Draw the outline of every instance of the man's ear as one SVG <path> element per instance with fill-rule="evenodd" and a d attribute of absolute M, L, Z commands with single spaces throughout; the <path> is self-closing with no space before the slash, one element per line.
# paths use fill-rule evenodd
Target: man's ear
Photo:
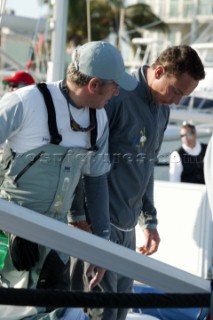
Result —
<path fill-rule="evenodd" d="M 100 79 L 96 78 L 92 78 L 89 82 L 88 85 L 88 89 L 90 92 L 91 93 L 95 93 L 99 87 L 100 85 Z"/>
<path fill-rule="evenodd" d="M 160 79 L 161 77 L 165 72 L 165 70 L 163 66 L 161 65 L 160 65 L 156 67 L 155 72 L 155 77 L 156 79 Z"/>

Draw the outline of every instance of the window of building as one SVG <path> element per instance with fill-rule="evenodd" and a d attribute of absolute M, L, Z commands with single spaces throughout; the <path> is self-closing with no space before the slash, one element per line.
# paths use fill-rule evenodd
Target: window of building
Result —
<path fill-rule="evenodd" d="M 183 17 L 186 18 L 191 17 L 193 13 L 194 7 L 194 2 L 191 0 L 184 0 L 183 3 L 183 11 L 182 9 Z"/>
<path fill-rule="evenodd" d="M 212 0 L 202 0 L 198 1 L 198 14 L 201 15 L 208 15 L 213 13 L 213 5 Z"/>
<path fill-rule="evenodd" d="M 178 17 L 179 15 L 179 10 L 180 12 L 179 7 L 180 1 L 178 0 L 170 0 L 169 15 L 171 17 Z"/>

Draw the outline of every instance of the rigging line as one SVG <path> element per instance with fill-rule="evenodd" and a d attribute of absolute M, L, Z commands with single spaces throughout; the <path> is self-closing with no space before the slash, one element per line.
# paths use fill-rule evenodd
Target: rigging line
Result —
<path fill-rule="evenodd" d="M 39 17 L 39 19 L 37 21 L 34 34 L 33 37 L 30 47 L 29 52 L 29 58 L 27 64 L 26 70 L 27 68 L 27 70 L 30 69 L 32 62 L 34 52 L 34 48 L 36 41 L 39 28 L 40 23 L 41 21 L 41 17 Z"/>
<path fill-rule="evenodd" d="M 35 52 L 35 46 L 38 34 L 40 24 L 43 18 L 42 17 L 41 10 L 42 6 L 40 3 L 40 14 L 39 19 L 37 19 L 35 30 L 32 41 L 30 46 L 29 53 L 29 58 L 27 63 L 26 70 L 29 70 L 31 66 L 33 61 L 33 57 Z"/>
<path fill-rule="evenodd" d="M 4 13 L 7 0 L 1 0 L 0 3 L 0 26 L 1 28 L 2 17 L 3 13 Z"/>

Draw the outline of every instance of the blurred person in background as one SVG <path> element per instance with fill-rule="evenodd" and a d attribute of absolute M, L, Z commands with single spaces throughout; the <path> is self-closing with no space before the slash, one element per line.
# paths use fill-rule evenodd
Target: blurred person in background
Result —
<path fill-rule="evenodd" d="M 170 157 L 169 171 L 170 181 L 173 182 L 183 182 L 192 183 L 205 184 L 204 177 L 204 171 L 203 167 L 204 165 L 203 160 L 206 152 L 207 144 L 200 143 L 197 138 L 197 134 L 195 125 L 191 122 L 184 121 L 181 127 L 180 132 L 180 137 L 182 142 L 182 146 L 177 150 L 173 151 Z"/>
<path fill-rule="evenodd" d="M 20 70 L 22 71 L 17 71 L 12 74 L 11 77 L 4 77 L 2 81 L 2 83 L 7 90 L 7 94 L 9 92 L 12 92 L 20 88 L 30 85 L 35 84 L 36 82 L 32 76 L 27 72 Z M 0 161 L 2 156 L 3 145 L 0 145 Z"/>
<path fill-rule="evenodd" d="M 17 72 L 13 73 L 11 77 L 7 77 L 3 78 L 3 85 L 8 86 L 8 91 L 13 91 L 19 89 L 19 88 L 34 84 L 35 84 L 35 80 L 34 79 L 28 72 L 22 71 L 15 71 Z"/>

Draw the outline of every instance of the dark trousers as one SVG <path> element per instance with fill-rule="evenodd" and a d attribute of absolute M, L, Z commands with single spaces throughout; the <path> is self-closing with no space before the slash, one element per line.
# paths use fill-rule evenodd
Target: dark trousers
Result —
<path fill-rule="evenodd" d="M 133 285 L 133 280 L 111 271 L 106 271 L 105 275 L 99 285 L 94 288 L 93 291 L 98 292 L 125 293 L 131 293 Z M 89 264 L 75 258 L 71 258 L 71 290 L 84 291 L 90 291 L 89 287 L 89 283 L 86 275 L 86 271 Z M 92 320 L 125 320 L 129 309 L 119 308 L 121 309 L 103 308 L 96 309 L 92 308 L 87 310 L 87 313 Z M 135 250 L 135 230 L 130 231 L 126 232 L 121 231 L 112 227 L 111 234 L 111 240 L 128 248 Z"/>

